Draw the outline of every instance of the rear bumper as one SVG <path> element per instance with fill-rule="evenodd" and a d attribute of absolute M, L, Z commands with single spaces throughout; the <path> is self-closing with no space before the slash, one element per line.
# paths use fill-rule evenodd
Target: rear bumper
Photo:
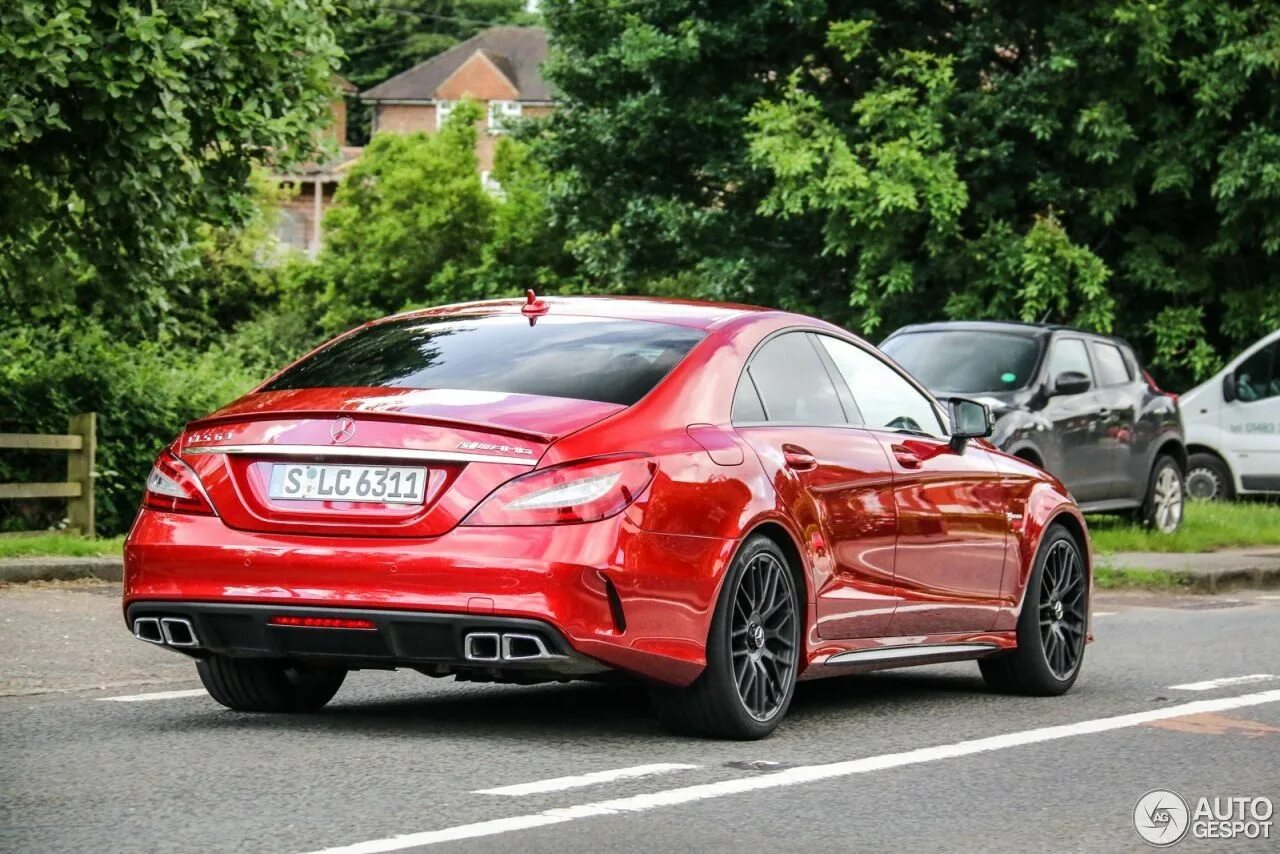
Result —
<path fill-rule="evenodd" d="M 239 657 L 272 657 L 357 668 L 412 667 L 438 676 L 458 672 L 514 679 L 570 678 L 604 672 L 610 668 L 575 652 L 557 629 L 542 621 L 505 617 L 343 608 L 311 608 L 287 606 L 149 601 L 132 604 L 125 615 L 129 626 L 136 626 L 139 619 L 186 620 L 192 632 L 173 645 L 167 635 L 152 641 L 197 658 L 210 653 Z M 272 625 L 273 617 L 339 619 L 371 624 L 372 628 L 346 628 Z M 478 641 L 493 639 L 492 645 Z"/>
<path fill-rule="evenodd" d="M 488 618 L 534 621 L 570 654 L 668 684 L 689 684 L 705 666 L 705 643 L 721 577 L 737 541 L 644 532 L 621 516 L 591 524 L 516 528 L 460 527 L 431 540 L 259 534 L 230 529 L 219 518 L 142 511 L 125 545 L 124 605 L 131 629 L 133 616 L 182 606 L 195 615 L 197 632 L 209 606 L 271 606 L 272 613 L 294 608 L 334 615 L 340 610 L 378 612 L 388 628 L 378 630 L 388 653 L 371 656 L 371 665 L 414 666 L 432 659 L 415 646 L 422 630 L 395 628 L 401 625 L 478 625 Z M 284 650 L 281 631 L 317 633 L 314 644 L 338 644 L 339 630 L 264 628 L 259 636 L 227 645 L 228 654 L 261 654 Z M 325 655 L 323 647 L 307 654 Z"/>

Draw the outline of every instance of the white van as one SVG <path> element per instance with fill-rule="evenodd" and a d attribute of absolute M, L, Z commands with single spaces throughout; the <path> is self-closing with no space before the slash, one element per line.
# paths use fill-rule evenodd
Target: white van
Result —
<path fill-rule="evenodd" d="M 1190 457 L 1186 486 L 1189 497 L 1201 499 L 1231 499 L 1238 495 L 1280 493 L 1280 330 L 1276 330 L 1239 356 L 1215 376 L 1180 397 L 1180 403 Z"/>

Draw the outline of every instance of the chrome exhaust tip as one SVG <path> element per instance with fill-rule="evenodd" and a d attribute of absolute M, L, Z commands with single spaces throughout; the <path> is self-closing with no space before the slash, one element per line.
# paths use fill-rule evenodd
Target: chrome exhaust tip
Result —
<path fill-rule="evenodd" d="M 198 647 L 199 643 L 196 633 L 190 621 L 184 618 L 165 617 L 159 621 L 165 644 L 176 647 Z"/>
<path fill-rule="evenodd" d="M 159 619 L 152 617 L 141 617 L 134 620 L 133 631 L 135 638 L 150 643 L 161 645 L 165 643 Z"/>
<path fill-rule="evenodd" d="M 508 661 L 521 661 L 543 659 L 556 657 L 546 647 L 540 636 L 529 634 L 510 633 L 501 635 L 501 649 L 502 659 Z"/>
<path fill-rule="evenodd" d="M 500 659 L 501 651 L 500 637 L 497 633 L 479 632 L 467 633 L 464 639 L 464 656 L 466 660 L 472 661 L 495 662 Z"/>

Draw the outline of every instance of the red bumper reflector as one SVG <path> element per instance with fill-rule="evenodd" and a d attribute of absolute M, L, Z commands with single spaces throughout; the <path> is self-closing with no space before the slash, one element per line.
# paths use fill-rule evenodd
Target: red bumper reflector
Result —
<path fill-rule="evenodd" d="M 361 619 L 351 619 L 316 617 L 306 617 L 283 615 L 269 617 L 268 624 L 278 626 L 366 630 L 375 630 L 376 626 L 372 621 Z"/>

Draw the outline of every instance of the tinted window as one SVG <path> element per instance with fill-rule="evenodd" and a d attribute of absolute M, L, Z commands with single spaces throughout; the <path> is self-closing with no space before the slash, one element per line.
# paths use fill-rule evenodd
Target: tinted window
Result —
<path fill-rule="evenodd" d="M 702 331 L 652 322 L 572 317 L 541 317 L 533 326 L 522 316 L 496 315 L 461 318 L 404 318 L 374 325 L 336 342 L 293 367 L 266 386 L 265 391 L 329 387 L 381 387 L 486 391 L 551 396 L 631 405 L 650 391 L 704 335 Z"/>
<path fill-rule="evenodd" d="M 1094 342 L 1092 346 L 1098 373 L 1099 383 L 1104 386 L 1119 385 L 1129 383 L 1133 378 L 1121 351 L 1117 346 L 1098 342 Z"/>
<path fill-rule="evenodd" d="M 829 354 L 851 391 L 866 425 L 872 427 L 925 433 L 937 436 L 946 435 L 945 430 L 931 401 L 891 367 L 870 353 L 849 343 L 826 336 L 819 336 L 820 341 Z"/>
<path fill-rule="evenodd" d="M 745 371 L 741 378 L 733 401 L 731 418 L 735 422 L 743 423 L 752 422 L 759 422 L 767 420 L 763 406 L 754 384 L 749 375 Z"/>
<path fill-rule="evenodd" d="M 1052 385 L 1062 373 L 1069 372 L 1082 373 L 1093 382 L 1093 376 L 1084 341 L 1080 339 L 1070 338 L 1062 338 L 1054 341 L 1050 349 L 1048 367 L 1048 380 Z"/>
<path fill-rule="evenodd" d="M 1248 402 L 1280 395 L 1280 365 L 1276 365 L 1280 358 L 1280 341 L 1261 349 L 1248 357 L 1235 371 L 1235 375 L 1238 401 Z"/>
<path fill-rule="evenodd" d="M 773 338 L 761 347 L 750 363 L 748 371 L 762 400 L 767 419 L 771 421 L 811 424 L 842 424 L 846 420 L 836 391 L 817 352 L 805 333 L 790 333 Z"/>
<path fill-rule="evenodd" d="M 936 392 L 967 394 L 1013 390 L 1027 385 L 1036 367 L 1040 346 L 1036 337 L 1006 333 L 947 330 L 896 335 L 884 343 L 882 349 L 928 388 Z"/>

